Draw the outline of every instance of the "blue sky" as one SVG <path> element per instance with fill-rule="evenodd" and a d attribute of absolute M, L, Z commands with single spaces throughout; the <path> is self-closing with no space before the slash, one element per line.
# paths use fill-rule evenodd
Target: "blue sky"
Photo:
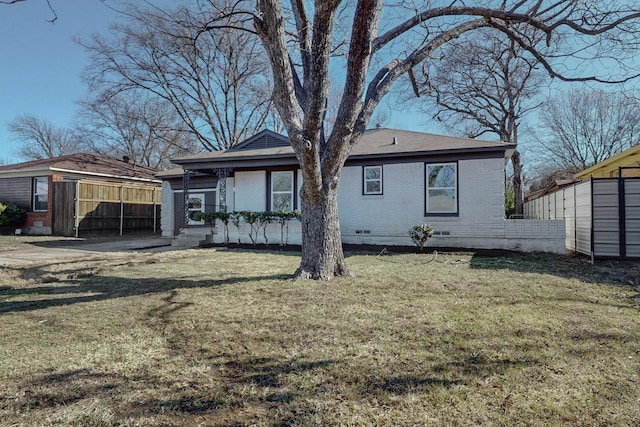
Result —
<path fill-rule="evenodd" d="M 110 24 L 122 18 L 99 0 L 63 0 L 51 2 L 58 17 L 55 23 L 46 22 L 54 17 L 45 0 L 29 0 L 11 5 L 0 5 L 0 125 L 0 164 L 16 163 L 25 160 L 15 157 L 13 153 L 20 144 L 8 131 L 7 123 L 20 114 L 29 114 L 50 122 L 57 127 L 71 127 L 77 108 L 75 101 L 88 94 L 79 77 L 87 63 L 87 56 L 83 48 L 73 41 L 74 37 L 88 38 L 95 33 L 106 33 Z M 391 115 L 383 126 L 433 132 L 437 133 L 439 129 L 428 129 L 420 115 L 390 111 L 384 102 L 379 108 Z M 107 4 L 118 5 L 118 0 L 106 0 Z"/>
<path fill-rule="evenodd" d="M 64 0 L 52 2 L 58 17 L 55 23 L 46 22 L 54 17 L 45 0 L 29 0 L 12 5 L 0 5 L 0 94 L 0 161 L 11 164 L 20 160 L 11 154 L 19 144 L 8 132 L 7 123 L 20 114 L 31 114 L 51 122 L 60 128 L 71 125 L 76 109 L 74 102 L 85 94 L 85 89 L 79 76 L 87 63 L 87 57 L 83 49 L 72 40 L 75 35 L 86 39 L 94 33 L 107 31 L 109 24 L 118 20 L 118 15 L 99 0 Z"/>

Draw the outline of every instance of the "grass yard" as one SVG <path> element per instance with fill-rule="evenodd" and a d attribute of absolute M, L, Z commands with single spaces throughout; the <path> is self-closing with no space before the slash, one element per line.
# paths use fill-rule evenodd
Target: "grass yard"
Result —
<path fill-rule="evenodd" d="M 78 239 L 69 237 L 49 236 L 10 235 L 0 235 L 0 252 L 5 251 L 21 250 L 33 248 L 35 246 L 45 246 L 58 245 L 68 243 L 81 242 L 85 239 Z"/>
<path fill-rule="evenodd" d="M 525 426 L 631 426 L 640 423 L 640 268 L 639 264 L 602 262 L 592 267 L 585 259 L 534 255 L 487 258 L 464 253 L 431 255 L 403 254 L 399 255 L 351 254 L 347 262 L 358 277 L 322 283 L 290 281 L 299 260 L 297 254 L 205 249 L 140 254 L 0 269 L 0 425 L 7 426 L 372 426 Z"/>

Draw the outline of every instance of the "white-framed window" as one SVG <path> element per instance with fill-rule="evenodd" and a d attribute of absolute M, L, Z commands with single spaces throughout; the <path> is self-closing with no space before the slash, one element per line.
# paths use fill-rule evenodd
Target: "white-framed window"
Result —
<path fill-rule="evenodd" d="M 197 213 L 205 213 L 205 197 L 204 193 L 188 193 L 188 199 L 186 208 L 188 212 L 188 225 L 204 225 L 204 220 L 198 220 L 194 219 Z"/>
<path fill-rule="evenodd" d="M 47 211 L 48 197 L 48 177 L 34 177 L 33 180 L 33 211 L 38 211 L 43 212 Z"/>
<path fill-rule="evenodd" d="M 425 168 L 426 182 L 426 215 L 451 214 L 458 214 L 457 179 L 457 163 L 453 162 L 451 163 L 426 164 Z"/>
<path fill-rule="evenodd" d="M 381 165 L 376 166 L 363 166 L 363 195 L 379 195 L 383 194 L 383 169 Z"/>
<path fill-rule="evenodd" d="M 270 196 L 271 202 L 270 211 L 294 211 L 294 171 L 280 171 L 278 172 L 271 172 L 271 192 Z"/>

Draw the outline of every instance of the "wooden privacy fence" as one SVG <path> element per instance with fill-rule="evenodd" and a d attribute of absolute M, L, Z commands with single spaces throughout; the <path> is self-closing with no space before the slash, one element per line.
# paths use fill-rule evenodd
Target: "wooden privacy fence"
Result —
<path fill-rule="evenodd" d="M 566 235 L 565 246 L 569 250 L 595 257 L 629 259 L 640 259 L 640 178 L 623 177 L 619 178 L 597 178 L 570 186 L 527 202 L 524 207 L 525 218 L 540 219 L 564 219 L 566 223 Z"/>
<path fill-rule="evenodd" d="M 147 231 L 156 232 L 160 223 L 161 197 L 161 187 L 139 185 L 89 181 L 54 182 L 53 225 L 53 234 L 78 237 L 82 235 L 101 234 L 107 233 L 111 234 Z"/>

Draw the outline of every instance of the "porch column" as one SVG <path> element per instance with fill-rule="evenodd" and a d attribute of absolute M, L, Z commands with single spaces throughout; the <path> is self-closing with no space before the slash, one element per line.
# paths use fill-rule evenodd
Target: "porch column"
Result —
<path fill-rule="evenodd" d="M 183 175 L 183 212 L 184 222 L 183 227 L 188 227 L 190 218 L 189 217 L 189 197 L 190 177 L 193 175 L 193 171 L 185 169 Z"/>
<path fill-rule="evenodd" d="M 226 212 L 227 207 L 226 204 L 226 179 L 234 170 L 230 168 L 220 168 L 214 170 L 218 178 L 219 182 L 219 189 L 218 193 L 219 201 L 219 212 Z"/>

